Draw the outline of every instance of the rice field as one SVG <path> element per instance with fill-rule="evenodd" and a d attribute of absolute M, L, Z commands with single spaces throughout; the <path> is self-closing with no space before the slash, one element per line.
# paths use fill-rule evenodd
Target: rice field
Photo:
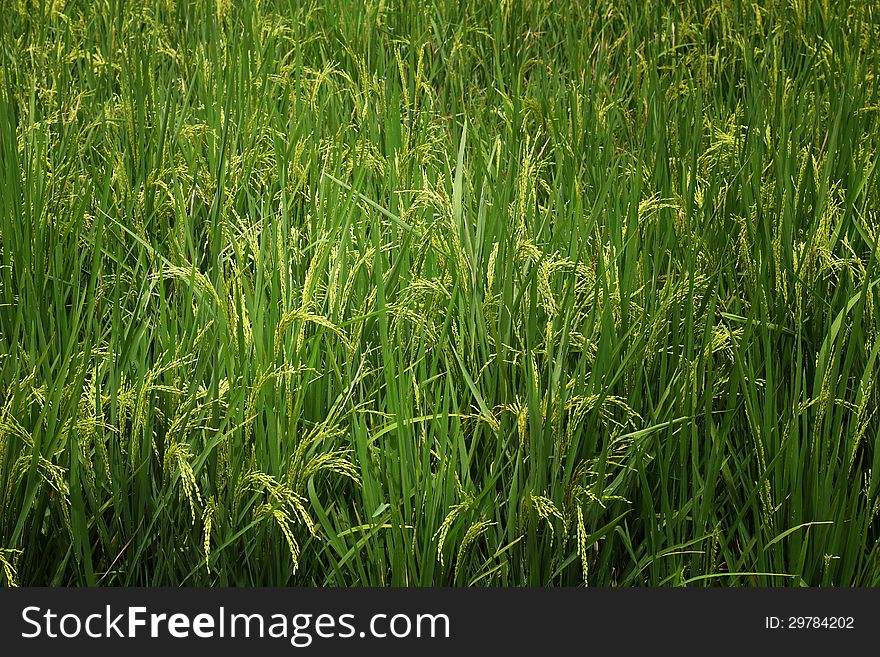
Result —
<path fill-rule="evenodd" d="M 5 0 L 0 15 L 0 585 L 89 586 L 880 586 L 879 248 L 880 6 L 868 0 L 621 0 L 568 0 L 302 0 Z"/>

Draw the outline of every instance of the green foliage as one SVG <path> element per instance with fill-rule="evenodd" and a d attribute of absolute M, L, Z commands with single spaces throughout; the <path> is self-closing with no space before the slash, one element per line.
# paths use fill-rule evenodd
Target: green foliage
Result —
<path fill-rule="evenodd" d="M 880 585 L 880 393 L 878 387 L 880 16 L 874 2 L 703 0 L 693 2 L 389 1 L 9 0 L 0 14 L 0 583 L 33 585 L 845 585 Z"/>

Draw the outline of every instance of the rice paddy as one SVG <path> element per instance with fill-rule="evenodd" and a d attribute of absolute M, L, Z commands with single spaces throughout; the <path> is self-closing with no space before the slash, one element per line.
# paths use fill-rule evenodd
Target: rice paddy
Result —
<path fill-rule="evenodd" d="M 7 0 L 0 16 L 0 584 L 97 586 L 880 586 L 879 260 L 880 6 L 865 0 L 749 0 L 639 1 L 263 0 Z"/>

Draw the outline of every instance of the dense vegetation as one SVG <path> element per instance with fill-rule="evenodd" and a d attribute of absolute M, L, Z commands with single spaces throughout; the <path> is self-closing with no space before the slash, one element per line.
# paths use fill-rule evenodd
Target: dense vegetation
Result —
<path fill-rule="evenodd" d="M 880 431 L 878 374 L 880 7 L 871 1 L 769 0 L 622 1 L 282 0 L 7 0 L 0 16 L 0 583 L 74 585 L 880 585 Z"/>

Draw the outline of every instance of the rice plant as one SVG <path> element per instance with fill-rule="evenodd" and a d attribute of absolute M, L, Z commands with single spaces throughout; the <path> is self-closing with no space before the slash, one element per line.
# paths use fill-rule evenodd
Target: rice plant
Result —
<path fill-rule="evenodd" d="M 879 258 L 880 8 L 868 0 L 552 1 L 352 0 L 7 0 L 0 13 L 0 584 L 184 586 L 880 586 Z"/>

